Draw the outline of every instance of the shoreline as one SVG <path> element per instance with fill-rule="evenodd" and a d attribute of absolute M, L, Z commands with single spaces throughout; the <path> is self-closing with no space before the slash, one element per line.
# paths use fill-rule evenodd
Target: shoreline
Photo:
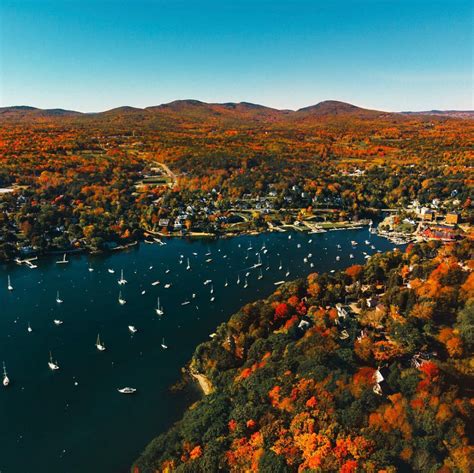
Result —
<path fill-rule="evenodd" d="M 209 395 L 214 389 L 211 382 L 205 375 L 198 373 L 196 373 L 190 370 L 190 374 L 198 383 L 204 395 Z"/>
<path fill-rule="evenodd" d="M 363 220 L 360 222 L 355 223 L 343 222 L 334 222 L 333 225 L 326 223 L 327 226 L 323 228 L 312 228 L 306 225 L 298 226 L 291 224 L 284 224 L 278 227 L 274 226 L 261 230 L 252 230 L 220 233 L 202 232 L 191 232 L 184 234 L 172 233 L 166 234 L 162 232 L 153 232 L 149 230 L 145 230 L 146 233 L 168 239 L 176 238 L 187 239 L 211 239 L 230 238 L 242 236 L 258 236 L 267 233 L 297 231 L 310 234 L 323 233 L 330 231 L 357 230 L 370 224 Z M 130 249 L 135 247 L 142 243 L 154 244 L 159 245 L 156 241 L 149 241 L 144 235 L 144 237 L 116 247 L 108 249 L 99 249 L 86 246 L 67 250 L 61 249 L 50 250 L 39 253 L 32 253 L 28 255 L 16 255 L 9 259 L 0 262 L 0 264 L 7 264 L 15 262 L 19 260 L 23 261 L 32 260 L 41 256 L 47 256 L 65 254 L 74 254 L 85 253 L 89 255 L 106 254 Z M 24 264 L 16 262 L 20 265 Z"/>

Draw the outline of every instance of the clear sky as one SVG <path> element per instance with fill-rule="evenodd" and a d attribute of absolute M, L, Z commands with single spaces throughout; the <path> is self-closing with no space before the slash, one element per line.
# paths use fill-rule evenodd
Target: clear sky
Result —
<path fill-rule="evenodd" d="M 295 109 L 329 99 L 343 100 L 361 106 L 391 111 L 436 109 L 473 109 L 473 1 L 466 0 L 158 0 L 0 0 L 0 106 L 29 105 L 45 108 L 59 107 L 83 111 L 100 111 L 123 105 L 142 107 L 188 98 L 214 102 L 249 101 L 279 108 Z"/>

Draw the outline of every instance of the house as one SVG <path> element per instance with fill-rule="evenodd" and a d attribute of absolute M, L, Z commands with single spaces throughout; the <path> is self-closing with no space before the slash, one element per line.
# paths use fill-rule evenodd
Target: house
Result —
<path fill-rule="evenodd" d="M 312 320 L 307 316 L 303 316 L 300 321 L 297 327 L 302 333 L 305 333 L 313 324 Z"/>
<path fill-rule="evenodd" d="M 342 306 L 343 305 L 339 303 L 337 304 L 336 305 L 336 309 L 338 317 L 344 319 L 349 315 L 348 311 Z"/>
<path fill-rule="evenodd" d="M 457 235 L 453 228 L 439 225 L 434 227 L 429 227 L 425 229 L 421 232 L 421 236 L 427 239 L 432 240 L 453 241 L 456 239 Z"/>
<path fill-rule="evenodd" d="M 460 219 L 459 213 L 451 212 L 446 215 L 445 222 L 448 225 L 456 225 L 459 223 Z"/>
<path fill-rule="evenodd" d="M 433 221 L 435 217 L 435 212 L 432 210 L 428 208 L 424 207 L 422 207 L 418 215 L 421 220 L 426 221 Z"/>
<path fill-rule="evenodd" d="M 366 299 L 367 307 L 370 308 L 375 308 L 379 303 L 379 298 L 375 297 L 370 297 Z"/>

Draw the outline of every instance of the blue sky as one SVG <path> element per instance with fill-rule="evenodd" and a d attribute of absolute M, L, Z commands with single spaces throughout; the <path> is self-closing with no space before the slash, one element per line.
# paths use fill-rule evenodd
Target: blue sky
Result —
<path fill-rule="evenodd" d="M 220 0 L 95 0 L 0 0 L 0 102 L 2 106 L 25 104 L 45 108 L 59 107 L 83 111 L 99 111 L 123 105 L 142 107 L 187 98 L 216 102 L 249 101 L 279 108 L 295 109 L 331 98 L 381 110 L 473 109 L 473 9 L 471 1 L 459 0 Z"/>

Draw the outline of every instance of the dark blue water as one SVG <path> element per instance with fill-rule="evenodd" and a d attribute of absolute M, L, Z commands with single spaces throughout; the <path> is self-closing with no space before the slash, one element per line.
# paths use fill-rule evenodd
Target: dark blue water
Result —
<path fill-rule="evenodd" d="M 0 472 L 5 473 L 116 473 L 128 470 L 130 464 L 151 439 L 180 417 L 190 395 L 171 392 L 168 387 L 180 379 L 180 370 L 190 358 L 197 344 L 207 339 L 217 326 L 245 303 L 268 295 L 275 290 L 274 282 L 285 279 L 291 280 L 315 271 L 322 272 L 364 262 L 364 252 L 375 253 L 363 240 L 369 240 L 379 250 L 391 249 L 393 245 L 363 229 L 310 235 L 299 233 L 276 233 L 210 241 L 169 240 L 166 246 L 142 245 L 130 251 L 106 256 L 69 256 L 70 264 L 58 265 L 55 258 L 44 258 L 38 262 L 38 269 L 14 266 L 0 267 L 0 361 L 5 360 L 11 383 L 7 389 L 0 385 Z M 257 262 L 256 251 L 261 252 L 263 279 L 257 279 L 260 269 L 249 270 L 248 287 L 243 287 L 247 268 Z M 118 394 L 117 387 L 133 386 L 139 391 L 133 396 Z M 50 350 L 61 369 L 53 373 L 47 366 Z M 166 313 L 161 319 L 154 313 L 158 295 Z M 94 345 L 98 332 L 107 349 L 100 353 Z M 207 278 L 213 281 L 215 301 L 210 301 L 210 285 L 202 284 Z M 118 286 L 121 267 L 129 284 Z M 117 300 L 120 288 L 127 303 L 122 307 Z M 7 291 L 7 273 L 11 276 L 14 292 Z M 127 325 L 135 325 L 139 332 L 132 336 Z M 55 302 L 57 289 L 64 302 L 60 305 Z M 61 319 L 64 325 L 54 326 L 53 319 Z M 309 253 L 314 254 L 307 264 L 302 261 Z M 161 349 L 162 336 L 170 349 Z M 351 246 L 351 239 L 360 242 L 356 249 Z M 186 271 L 186 260 L 189 256 L 191 269 Z M 34 333 L 26 332 L 29 321 Z M 192 304 L 181 306 L 184 300 L 190 300 Z M 260 251 L 264 242 L 268 253 Z M 173 284 L 168 290 L 163 287 L 166 283 Z M 241 285 L 235 284 L 240 273 Z M 109 274 L 108 268 L 114 269 L 116 274 Z M 159 286 L 150 285 L 158 279 Z M 283 269 L 277 270 L 281 260 Z"/>

